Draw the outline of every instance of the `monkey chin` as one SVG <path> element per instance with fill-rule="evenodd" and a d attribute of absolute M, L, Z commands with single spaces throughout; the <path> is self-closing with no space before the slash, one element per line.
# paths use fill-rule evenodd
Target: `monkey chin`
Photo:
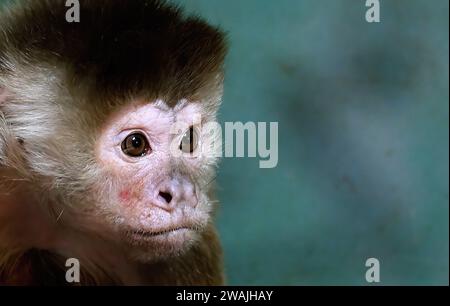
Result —
<path fill-rule="evenodd" d="M 143 263 L 148 263 L 157 262 L 163 259 L 173 258 L 181 256 L 188 252 L 196 243 L 200 241 L 202 229 L 185 227 L 180 227 L 160 232 L 128 231 L 125 238 L 128 246 L 129 246 L 127 252 L 130 259 Z"/>

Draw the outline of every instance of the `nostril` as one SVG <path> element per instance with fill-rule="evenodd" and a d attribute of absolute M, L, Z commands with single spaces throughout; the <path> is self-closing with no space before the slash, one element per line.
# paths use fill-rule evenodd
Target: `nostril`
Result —
<path fill-rule="evenodd" d="M 160 191 L 159 193 L 159 197 L 160 197 L 168 204 L 170 204 L 173 198 L 171 194 L 169 193 Z"/>

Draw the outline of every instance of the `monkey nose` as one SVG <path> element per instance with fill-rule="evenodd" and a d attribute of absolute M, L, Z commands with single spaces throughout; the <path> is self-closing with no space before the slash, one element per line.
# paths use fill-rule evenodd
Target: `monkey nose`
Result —
<path fill-rule="evenodd" d="M 196 207 L 198 202 L 194 186 L 191 182 L 187 181 L 174 180 L 170 180 L 164 183 L 157 189 L 156 204 L 159 208 L 167 211 L 171 211 L 177 208 L 184 207 L 184 206 L 191 207 Z"/>
<path fill-rule="evenodd" d="M 166 202 L 166 204 L 170 204 L 173 198 L 173 196 L 168 192 L 160 191 L 159 194 L 159 198 Z"/>

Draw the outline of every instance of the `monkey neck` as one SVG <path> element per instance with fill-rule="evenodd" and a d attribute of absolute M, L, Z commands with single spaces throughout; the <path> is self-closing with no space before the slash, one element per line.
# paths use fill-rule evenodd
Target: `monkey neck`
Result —
<path fill-rule="evenodd" d="M 222 270 L 222 250 L 214 227 L 210 225 L 203 234 L 199 242 L 183 254 L 166 258 L 155 262 L 147 263 L 140 263 L 129 259 L 124 249 L 117 244 L 86 234 L 73 232 L 63 240 L 59 240 L 56 250 L 65 259 L 73 257 L 78 258 L 85 269 L 82 273 L 84 277 L 83 284 L 113 284 L 138 285 L 223 285 L 224 281 Z"/>
<path fill-rule="evenodd" d="M 131 283 L 139 282 L 139 276 L 135 265 L 126 260 L 123 250 L 119 247 L 103 239 L 77 231 L 67 226 L 57 218 L 52 218 L 37 200 L 35 194 L 23 185 L 17 183 L 14 185 L 0 186 L 0 271 L 11 259 L 15 264 L 14 276 L 20 280 L 29 279 L 30 267 L 31 263 L 36 261 L 36 257 L 49 257 L 45 251 L 53 257 L 58 257 L 61 266 L 65 267 L 65 261 L 70 258 L 77 258 L 84 267 L 87 273 L 96 275 L 95 280 L 101 271 L 114 271 L 115 275 L 110 277 L 118 282 Z M 3 280 L 0 275 L 0 285 Z M 34 251 L 39 249 L 41 252 Z M 46 261 L 42 259 L 38 261 Z"/>
<path fill-rule="evenodd" d="M 138 269 L 138 265 L 126 259 L 124 252 L 120 247 L 103 239 L 77 231 L 67 227 L 62 222 L 57 222 L 42 211 L 34 201 L 30 201 L 31 197 L 19 196 L 17 192 L 14 197 L 10 195 L 0 194 L 0 270 L 9 270 L 8 275 L 0 275 L 0 284 L 41 284 L 43 279 L 44 284 L 56 284 L 67 285 L 65 281 L 66 261 L 71 258 L 77 258 L 80 263 L 83 284 L 138 284 L 142 282 Z M 43 278 L 42 273 L 54 275 L 58 275 L 58 280 Z"/>
<path fill-rule="evenodd" d="M 48 215 L 44 214 L 38 202 L 34 200 L 33 194 L 19 184 L 7 186 L 0 186 L 0 248 L 17 249 L 25 249 L 31 247 L 37 247 L 45 249 L 51 247 L 51 242 L 55 240 L 56 236 L 54 231 L 56 224 L 52 224 L 49 219 Z"/>

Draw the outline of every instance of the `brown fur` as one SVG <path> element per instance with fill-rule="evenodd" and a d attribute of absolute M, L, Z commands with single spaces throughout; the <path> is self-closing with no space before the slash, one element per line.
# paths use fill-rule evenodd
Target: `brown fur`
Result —
<path fill-rule="evenodd" d="M 82 21 L 78 23 L 68 23 L 65 19 L 67 8 L 64 0 L 25 0 L 9 14 L 2 16 L 0 20 L 0 57 L 7 57 L 6 52 L 15 53 L 30 65 L 37 63 L 53 63 L 63 62 L 70 71 L 72 85 L 78 88 L 84 85 L 95 91 L 96 95 L 103 93 L 120 99 L 129 95 L 146 93 L 152 97 L 156 96 L 172 102 L 198 94 L 211 78 L 221 70 L 226 51 L 223 35 L 220 31 L 193 17 L 185 18 L 179 9 L 157 0 L 80 0 Z M 0 62 L 0 71 L 14 72 Z"/>
<path fill-rule="evenodd" d="M 211 228 L 204 233 L 204 240 L 193 248 L 184 256 L 165 261 L 139 267 L 146 285 L 162 285 L 201 286 L 222 285 L 225 281 L 222 269 L 222 253 L 219 241 L 214 229 Z M 0 285 L 15 286 L 68 286 L 73 285 L 66 282 L 65 277 L 66 270 L 64 257 L 49 251 L 34 249 L 12 252 L 0 251 L 5 258 L 1 258 Z M 86 269 L 81 264 L 81 283 L 73 286 L 112 285 L 124 285 L 121 281 L 99 267 L 90 270 Z"/>
<path fill-rule="evenodd" d="M 23 0 L 0 13 L 0 284 L 13 285 L 66 285 L 63 250 L 46 249 L 45 241 L 52 232 L 69 233 L 67 241 L 84 241 L 86 233 L 78 233 L 68 217 L 76 203 L 93 201 L 91 187 L 99 174 L 92 159 L 97 133 L 107 118 L 119 107 L 134 99 L 152 100 L 163 99 L 171 105 L 184 98 L 203 103 L 213 120 L 220 101 L 226 45 L 222 32 L 197 18 L 184 16 L 181 10 L 158 0 L 81 0 L 81 23 L 67 23 L 65 19 L 67 8 L 64 0 Z M 204 231 L 199 242 L 184 254 L 162 261 L 134 268 L 139 272 L 143 284 L 169 285 L 218 285 L 224 282 L 222 269 L 220 244 L 212 224 Z M 82 264 L 82 284 L 125 284 L 109 267 L 103 267 L 87 255 L 79 254 Z M 45 224 L 45 235 L 28 242 L 24 233 L 41 231 L 41 224 Z M 89 237 L 85 245 L 103 243 L 104 237 Z M 204 179 L 209 181 L 213 172 L 205 172 Z"/>

